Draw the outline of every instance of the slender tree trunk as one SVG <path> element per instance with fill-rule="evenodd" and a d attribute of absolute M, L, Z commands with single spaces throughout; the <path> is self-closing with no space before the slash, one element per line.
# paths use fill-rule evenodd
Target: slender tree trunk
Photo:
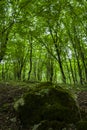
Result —
<path fill-rule="evenodd" d="M 46 78 L 48 82 L 52 82 L 53 80 L 53 69 L 54 71 L 53 64 L 53 60 L 51 55 L 47 52 L 47 56 L 46 67 Z"/>
<path fill-rule="evenodd" d="M 50 78 L 50 82 L 54 81 L 53 80 L 53 76 L 54 72 L 53 62 L 51 58 L 51 63 L 50 70 L 51 68 L 50 72 L 51 70 Z"/>
<path fill-rule="evenodd" d="M 70 66 L 72 77 L 74 83 L 75 85 L 75 79 L 73 69 L 72 64 L 70 58 L 69 60 Z"/>
<path fill-rule="evenodd" d="M 5 80 L 5 64 L 2 64 L 2 80 Z"/>
<path fill-rule="evenodd" d="M 74 41 L 73 40 L 69 30 L 68 30 L 68 34 L 72 44 L 77 62 L 77 66 L 78 66 L 78 73 L 79 73 L 80 82 L 82 84 L 82 71 L 81 71 L 80 62 L 79 62 L 79 56 L 78 56 L 79 55 L 77 51 L 76 43 L 77 44 L 75 39 L 75 36 L 74 36 Z M 75 30 L 74 30 L 74 33 L 75 33 Z M 75 42 L 75 43 L 74 43 Z"/>
<path fill-rule="evenodd" d="M 69 61 L 67 60 L 66 55 L 67 54 L 68 60 L 69 58 L 67 48 L 66 50 L 66 54 L 65 54 L 64 53 L 65 62 L 68 74 L 68 78 L 70 82 L 70 85 L 72 81 L 71 80 L 70 71 L 69 64 L 68 66 Z"/>
<path fill-rule="evenodd" d="M 21 80 L 21 71 L 22 71 L 20 67 L 17 73 L 18 80 Z"/>
<path fill-rule="evenodd" d="M 66 58 L 65 56 L 66 69 L 67 67 L 68 78 L 71 85 L 71 79 L 70 74 L 70 70 L 67 62 L 68 62 Z"/>
<path fill-rule="evenodd" d="M 66 83 L 66 76 L 65 76 L 63 68 L 61 59 L 58 47 L 56 43 L 55 42 L 55 47 L 58 59 L 59 66 L 61 71 L 62 77 L 63 82 Z"/>
<path fill-rule="evenodd" d="M 24 65 L 23 69 L 22 80 L 25 81 L 26 79 L 25 74 L 26 76 L 26 69 Z"/>
<path fill-rule="evenodd" d="M 43 80 L 42 79 L 42 68 L 40 67 L 40 63 L 38 61 L 37 73 L 38 82 L 39 81 Z"/>
<path fill-rule="evenodd" d="M 79 74 L 80 82 L 82 84 L 83 82 L 82 82 L 82 70 L 81 70 L 80 59 L 79 59 L 79 53 L 78 53 L 78 50 L 79 48 L 77 47 L 77 44 L 80 44 L 77 42 L 77 36 L 76 37 L 77 33 L 76 33 L 76 29 L 74 24 L 72 25 L 73 28 L 72 29 L 73 30 L 73 35 L 70 33 L 70 31 L 66 23 L 64 23 L 66 27 L 67 30 L 67 33 L 68 33 L 71 43 L 74 50 L 75 56 L 77 61 L 77 66 L 78 66 L 78 74 Z M 73 36 L 74 35 L 74 36 Z"/>
<path fill-rule="evenodd" d="M 82 72 L 79 60 L 78 53 L 77 53 L 75 45 L 73 43 L 73 46 L 75 54 L 77 61 L 78 70 L 80 81 L 81 84 L 83 84 L 82 77 Z"/>
<path fill-rule="evenodd" d="M 22 62 L 24 61 L 19 61 L 18 63 L 18 67 L 17 74 L 18 80 L 21 80 L 21 76 L 24 63 Z"/>
<path fill-rule="evenodd" d="M 0 62 L 1 62 L 4 56 L 6 51 L 6 46 L 7 46 L 9 31 L 8 33 L 7 31 L 6 36 L 2 36 L 1 38 L 2 42 L 1 40 L 2 43 L 0 45 Z"/>
<path fill-rule="evenodd" d="M 74 57 L 74 71 L 75 83 L 76 85 L 78 83 L 77 76 L 77 70 L 76 61 Z"/>
<path fill-rule="evenodd" d="M 81 44 L 79 39 L 78 38 L 77 36 L 76 39 L 77 37 L 78 49 L 79 47 L 78 52 L 79 53 L 81 58 L 84 69 L 85 73 L 85 78 L 87 82 L 87 68 L 85 58 L 82 48 L 83 47 L 84 49 L 83 45 L 81 48 Z"/>
<path fill-rule="evenodd" d="M 78 55 L 74 46 L 75 55 L 77 60 L 78 71 L 80 80 L 81 85 L 82 83 L 83 85 L 82 76 L 82 72 L 80 64 Z"/>
<path fill-rule="evenodd" d="M 34 79 L 37 80 L 37 60 L 36 62 L 35 60 L 33 65 L 34 71 L 33 70 L 34 73 Z"/>
<path fill-rule="evenodd" d="M 30 68 L 28 74 L 28 80 L 30 80 L 30 76 L 32 71 L 32 48 L 33 50 L 32 42 L 32 38 L 31 36 L 30 45 Z"/>
<path fill-rule="evenodd" d="M 64 72 L 61 58 L 59 48 L 61 47 L 57 45 L 58 40 L 58 36 L 57 31 L 55 31 L 55 35 L 53 34 L 52 29 L 48 21 L 49 27 L 49 29 L 51 36 L 52 37 L 55 48 L 58 60 L 58 62 L 60 69 L 62 77 L 62 80 L 65 84 L 66 82 L 66 77 Z M 58 27 L 58 26 L 57 25 L 57 27 Z"/>

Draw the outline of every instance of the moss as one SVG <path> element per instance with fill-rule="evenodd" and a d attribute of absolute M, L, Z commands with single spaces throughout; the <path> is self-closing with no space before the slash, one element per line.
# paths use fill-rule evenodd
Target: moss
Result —
<path fill-rule="evenodd" d="M 77 124 L 77 130 L 87 130 L 87 121 L 79 121 Z"/>
<path fill-rule="evenodd" d="M 64 122 L 60 122 L 55 120 L 51 121 L 46 120 L 41 122 L 38 124 L 38 126 L 36 130 L 60 130 L 65 127 L 66 127 L 66 124 Z"/>
<path fill-rule="evenodd" d="M 17 113 L 22 123 L 22 125 L 26 126 L 30 126 L 36 124 L 37 124 L 42 121 L 45 120 L 51 121 L 55 120 L 61 122 L 70 123 L 74 123 L 79 120 L 78 106 L 77 108 L 75 101 L 70 94 L 71 93 L 66 92 L 66 91 L 59 87 L 60 88 L 53 86 L 55 85 L 49 84 L 51 85 L 45 83 L 45 86 L 42 84 L 38 86 L 35 87 L 37 88 L 30 91 L 26 94 L 25 94 L 23 98 L 24 100 L 24 104 L 18 106 Z"/>

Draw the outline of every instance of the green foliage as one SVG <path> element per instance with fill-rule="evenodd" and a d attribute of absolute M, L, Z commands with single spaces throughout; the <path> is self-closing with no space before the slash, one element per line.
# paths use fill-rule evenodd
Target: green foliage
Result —
<path fill-rule="evenodd" d="M 28 73 L 31 67 L 30 63 L 29 63 L 31 58 L 32 62 L 32 70 L 30 74 L 31 79 L 42 81 L 50 81 L 52 80 L 56 82 L 63 82 L 73 84 L 86 84 L 87 80 L 87 43 L 86 39 L 87 35 L 87 28 L 86 30 L 87 22 L 87 16 L 86 14 L 87 2 L 86 0 L 82 1 L 73 0 L 68 2 L 64 0 L 58 0 L 60 1 L 54 0 L 55 1 L 50 0 L 42 1 L 43 0 L 38 1 L 32 0 L 33 1 L 27 0 L 21 0 L 17 1 L 7 0 L 2 0 L 4 1 L 0 1 L 0 8 L 1 6 L 0 13 L 0 59 L 1 65 L 0 70 L 0 74 L 3 80 L 3 76 L 2 72 L 4 72 L 5 76 L 5 80 L 9 80 L 10 78 L 13 80 L 27 80 L 28 78 Z M 31 46 L 30 48 L 30 43 L 32 43 L 32 58 L 30 54 Z M 5 65 L 4 70 L 3 69 L 3 61 Z"/>
<path fill-rule="evenodd" d="M 87 121 L 79 121 L 77 124 L 77 130 L 86 130 L 87 128 Z"/>

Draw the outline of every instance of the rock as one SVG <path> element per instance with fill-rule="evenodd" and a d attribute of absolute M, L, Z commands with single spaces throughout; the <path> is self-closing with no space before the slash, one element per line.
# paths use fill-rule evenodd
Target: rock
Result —
<path fill-rule="evenodd" d="M 74 123 L 78 121 L 79 119 L 79 115 L 78 108 L 74 99 L 70 93 L 58 86 L 47 83 L 43 83 L 35 87 L 35 89 L 33 89 L 25 94 L 23 97 L 23 99 L 24 103 L 16 105 L 17 106 L 16 110 L 17 114 L 19 117 L 23 126 L 28 128 L 28 127 L 32 126 L 36 124 L 38 124 L 42 121 L 47 120 L 45 121 L 51 122 L 55 121 L 59 123 L 59 122 L 67 124 Z M 17 102 L 18 104 L 18 101 Z"/>
<path fill-rule="evenodd" d="M 59 122 L 55 120 L 51 121 L 45 120 L 36 125 L 34 127 L 32 130 L 62 130 L 60 129 L 65 128 L 63 127 L 67 125 L 63 122 Z"/>

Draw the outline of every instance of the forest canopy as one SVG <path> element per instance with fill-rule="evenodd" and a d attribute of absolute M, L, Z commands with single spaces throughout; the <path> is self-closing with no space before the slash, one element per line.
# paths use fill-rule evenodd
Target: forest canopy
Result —
<path fill-rule="evenodd" d="M 26 81 L 24 80 L 41 81 L 51 81 L 61 83 L 83 84 L 87 83 L 87 1 L 85 0 L 58 0 L 4 0 L 0 0 L 0 80 L 19 80 Z"/>

